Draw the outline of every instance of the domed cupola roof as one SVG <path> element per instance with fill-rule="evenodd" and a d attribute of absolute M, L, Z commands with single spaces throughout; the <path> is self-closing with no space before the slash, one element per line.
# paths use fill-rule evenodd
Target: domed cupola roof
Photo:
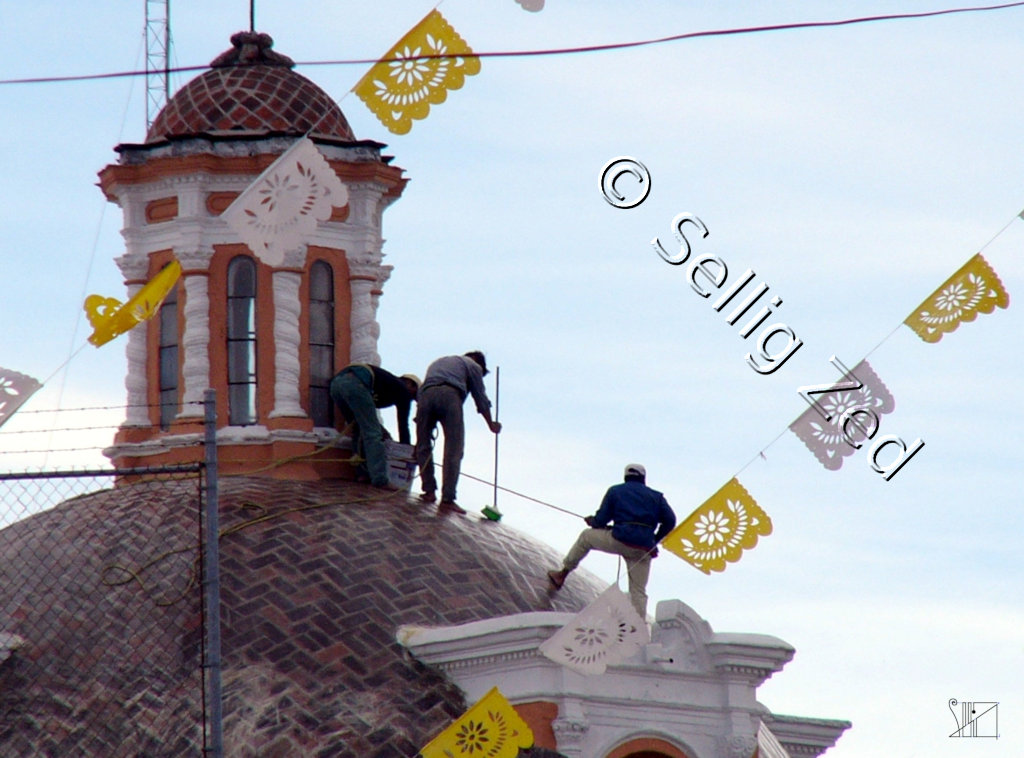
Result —
<path fill-rule="evenodd" d="M 544 571 L 558 565 L 559 556 L 549 547 L 505 525 L 469 516 L 445 516 L 394 493 L 384 496 L 366 486 L 343 481 L 295 482 L 241 476 L 220 478 L 220 559 L 224 700 L 224 741 L 238 755 L 409 757 L 468 707 L 460 690 L 439 672 L 414 661 L 395 636 L 402 625 L 449 626 L 536 610 L 579 611 L 605 588 L 585 571 L 575 571 L 561 592 L 553 593 Z M 103 754 L 162 756 L 195 755 L 200 735 L 199 586 L 190 581 L 196 547 L 197 481 L 155 479 L 84 495 L 0 530 L 0 555 L 4 555 L 4 580 L 0 585 L 0 630 L 24 638 L 25 650 L 0 666 L 0 756 L 69 755 Z M 523 752 L 535 758 L 555 753 Z"/>
<path fill-rule="evenodd" d="M 211 69 L 196 77 L 175 94 L 153 122 L 146 136 L 146 143 L 159 142 L 168 138 L 228 132 L 242 132 L 304 134 L 309 132 L 346 141 L 355 141 L 352 130 L 337 103 L 321 88 L 293 70 L 294 60 L 271 50 L 274 41 L 269 35 L 255 32 L 238 32 L 231 37 L 232 48 L 211 61 Z"/>

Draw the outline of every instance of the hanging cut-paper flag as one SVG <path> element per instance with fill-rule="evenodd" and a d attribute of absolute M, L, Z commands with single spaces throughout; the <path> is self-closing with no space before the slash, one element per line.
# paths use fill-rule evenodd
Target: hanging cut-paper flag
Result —
<path fill-rule="evenodd" d="M 772 531 L 771 520 L 737 479 L 733 478 L 691 514 L 661 541 L 661 545 L 705 573 L 724 570 L 727 562 L 737 562 L 745 549 L 751 549 L 757 545 L 759 535 L 769 535 Z"/>
<path fill-rule="evenodd" d="M 608 665 L 619 663 L 639 651 L 649 640 L 647 625 L 634 608 L 628 597 L 616 585 L 612 585 L 550 638 L 539 646 L 539 652 L 554 661 L 583 674 L 603 674 Z"/>
<path fill-rule="evenodd" d="M 173 261 L 150 280 L 125 304 L 113 298 L 109 298 L 98 295 L 91 295 L 85 300 L 84 307 L 88 318 L 94 330 L 88 341 L 98 347 L 133 328 L 138 324 L 152 317 L 176 283 L 181 273 L 180 263 Z"/>
<path fill-rule="evenodd" d="M 472 50 L 440 13 L 435 9 L 398 41 L 395 46 L 362 77 L 353 90 L 389 131 L 402 135 L 410 131 L 413 119 L 421 120 L 428 116 L 431 104 L 441 104 L 447 99 L 447 91 L 461 89 L 466 77 L 480 72 L 480 58 L 471 55 Z"/>
<path fill-rule="evenodd" d="M 982 255 L 978 253 L 948 279 L 924 301 L 903 321 L 926 342 L 938 342 L 944 334 L 956 330 L 961 323 L 976 320 L 978 313 L 992 313 L 997 306 L 1006 309 L 1009 304 L 1009 296 L 998 276 Z"/>
<path fill-rule="evenodd" d="M 34 378 L 12 370 L 0 367 L 0 427 L 43 385 Z"/>
<path fill-rule="evenodd" d="M 498 689 L 496 686 L 463 715 L 419 751 L 423 758 L 455 758 L 459 756 L 470 756 L 484 758 L 515 758 L 519 753 L 520 748 L 530 748 L 534 742 L 532 731 Z"/>
<path fill-rule="evenodd" d="M 758 747 L 757 758 L 791 758 L 791 756 L 774 735 L 762 721 L 759 727 L 757 735 L 757 743 Z"/>
<path fill-rule="evenodd" d="M 825 468 L 835 470 L 841 468 L 844 458 L 856 452 L 858 448 L 849 441 L 863 442 L 863 424 L 855 410 L 864 409 L 873 413 L 877 417 L 892 412 L 895 407 L 894 397 L 866 360 L 856 365 L 845 378 L 845 383 L 855 383 L 861 386 L 856 389 L 840 389 L 826 393 L 815 401 L 820 409 L 829 416 L 828 421 L 817 408 L 810 407 L 790 425 L 790 429 L 808 448 Z"/>
<path fill-rule="evenodd" d="M 348 190 L 310 139 L 304 137 L 296 142 L 266 169 L 221 215 L 261 261 L 272 266 L 281 265 L 287 252 L 299 248 L 319 224 L 330 217 L 333 207 L 343 208 L 348 202 Z"/>

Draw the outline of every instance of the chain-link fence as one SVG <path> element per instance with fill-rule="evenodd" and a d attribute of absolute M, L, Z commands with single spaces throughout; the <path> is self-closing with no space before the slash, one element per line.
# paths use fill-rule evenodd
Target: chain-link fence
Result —
<path fill-rule="evenodd" d="M 207 749 L 206 706 L 204 696 L 203 507 L 206 490 L 203 464 L 148 469 L 73 471 L 0 475 L 0 756 L 202 756 Z"/>

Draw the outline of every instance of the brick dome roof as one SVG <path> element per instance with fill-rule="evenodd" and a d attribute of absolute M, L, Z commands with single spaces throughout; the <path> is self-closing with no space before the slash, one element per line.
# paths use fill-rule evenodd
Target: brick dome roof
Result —
<path fill-rule="evenodd" d="M 450 625 L 526 611 L 579 611 L 605 588 L 585 571 L 575 571 L 560 593 L 551 593 L 545 572 L 561 559 L 551 548 L 507 526 L 474 516 L 439 515 L 436 508 L 345 481 L 300 482 L 251 477 L 227 477 L 220 479 L 222 620 L 225 744 L 233 755 L 393 758 L 411 755 L 467 708 L 460 690 L 440 673 L 414 660 L 394 639 L 399 625 Z M 0 669 L 0 755 L 121 755 L 174 756 L 196 754 L 199 737 L 201 608 L 192 573 L 196 556 L 198 486 L 194 480 L 131 483 L 76 498 L 1 530 L 0 631 L 25 639 Z M 520 756 L 557 755 L 534 748 Z"/>
<path fill-rule="evenodd" d="M 232 48 L 219 56 L 211 63 L 211 69 L 194 78 L 174 95 L 152 123 L 146 138 L 147 143 L 158 142 L 167 138 L 224 132 L 280 132 L 294 134 L 314 133 L 352 142 L 355 137 L 343 113 L 331 97 L 316 84 L 293 70 L 294 61 L 272 50 L 273 40 L 269 35 L 252 32 L 239 32 L 231 37 Z"/>

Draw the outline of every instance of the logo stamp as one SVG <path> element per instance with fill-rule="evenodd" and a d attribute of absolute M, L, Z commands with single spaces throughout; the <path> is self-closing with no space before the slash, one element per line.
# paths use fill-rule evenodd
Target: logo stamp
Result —
<path fill-rule="evenodd" d="M 990 701 L 970 701 L 960 702 L 953 698 L 948 701 L 949 708 L 952 713 L 958 728 L 948 736 L 952 738 L 999 738 L 998 721 L 998 702 Z"/>

